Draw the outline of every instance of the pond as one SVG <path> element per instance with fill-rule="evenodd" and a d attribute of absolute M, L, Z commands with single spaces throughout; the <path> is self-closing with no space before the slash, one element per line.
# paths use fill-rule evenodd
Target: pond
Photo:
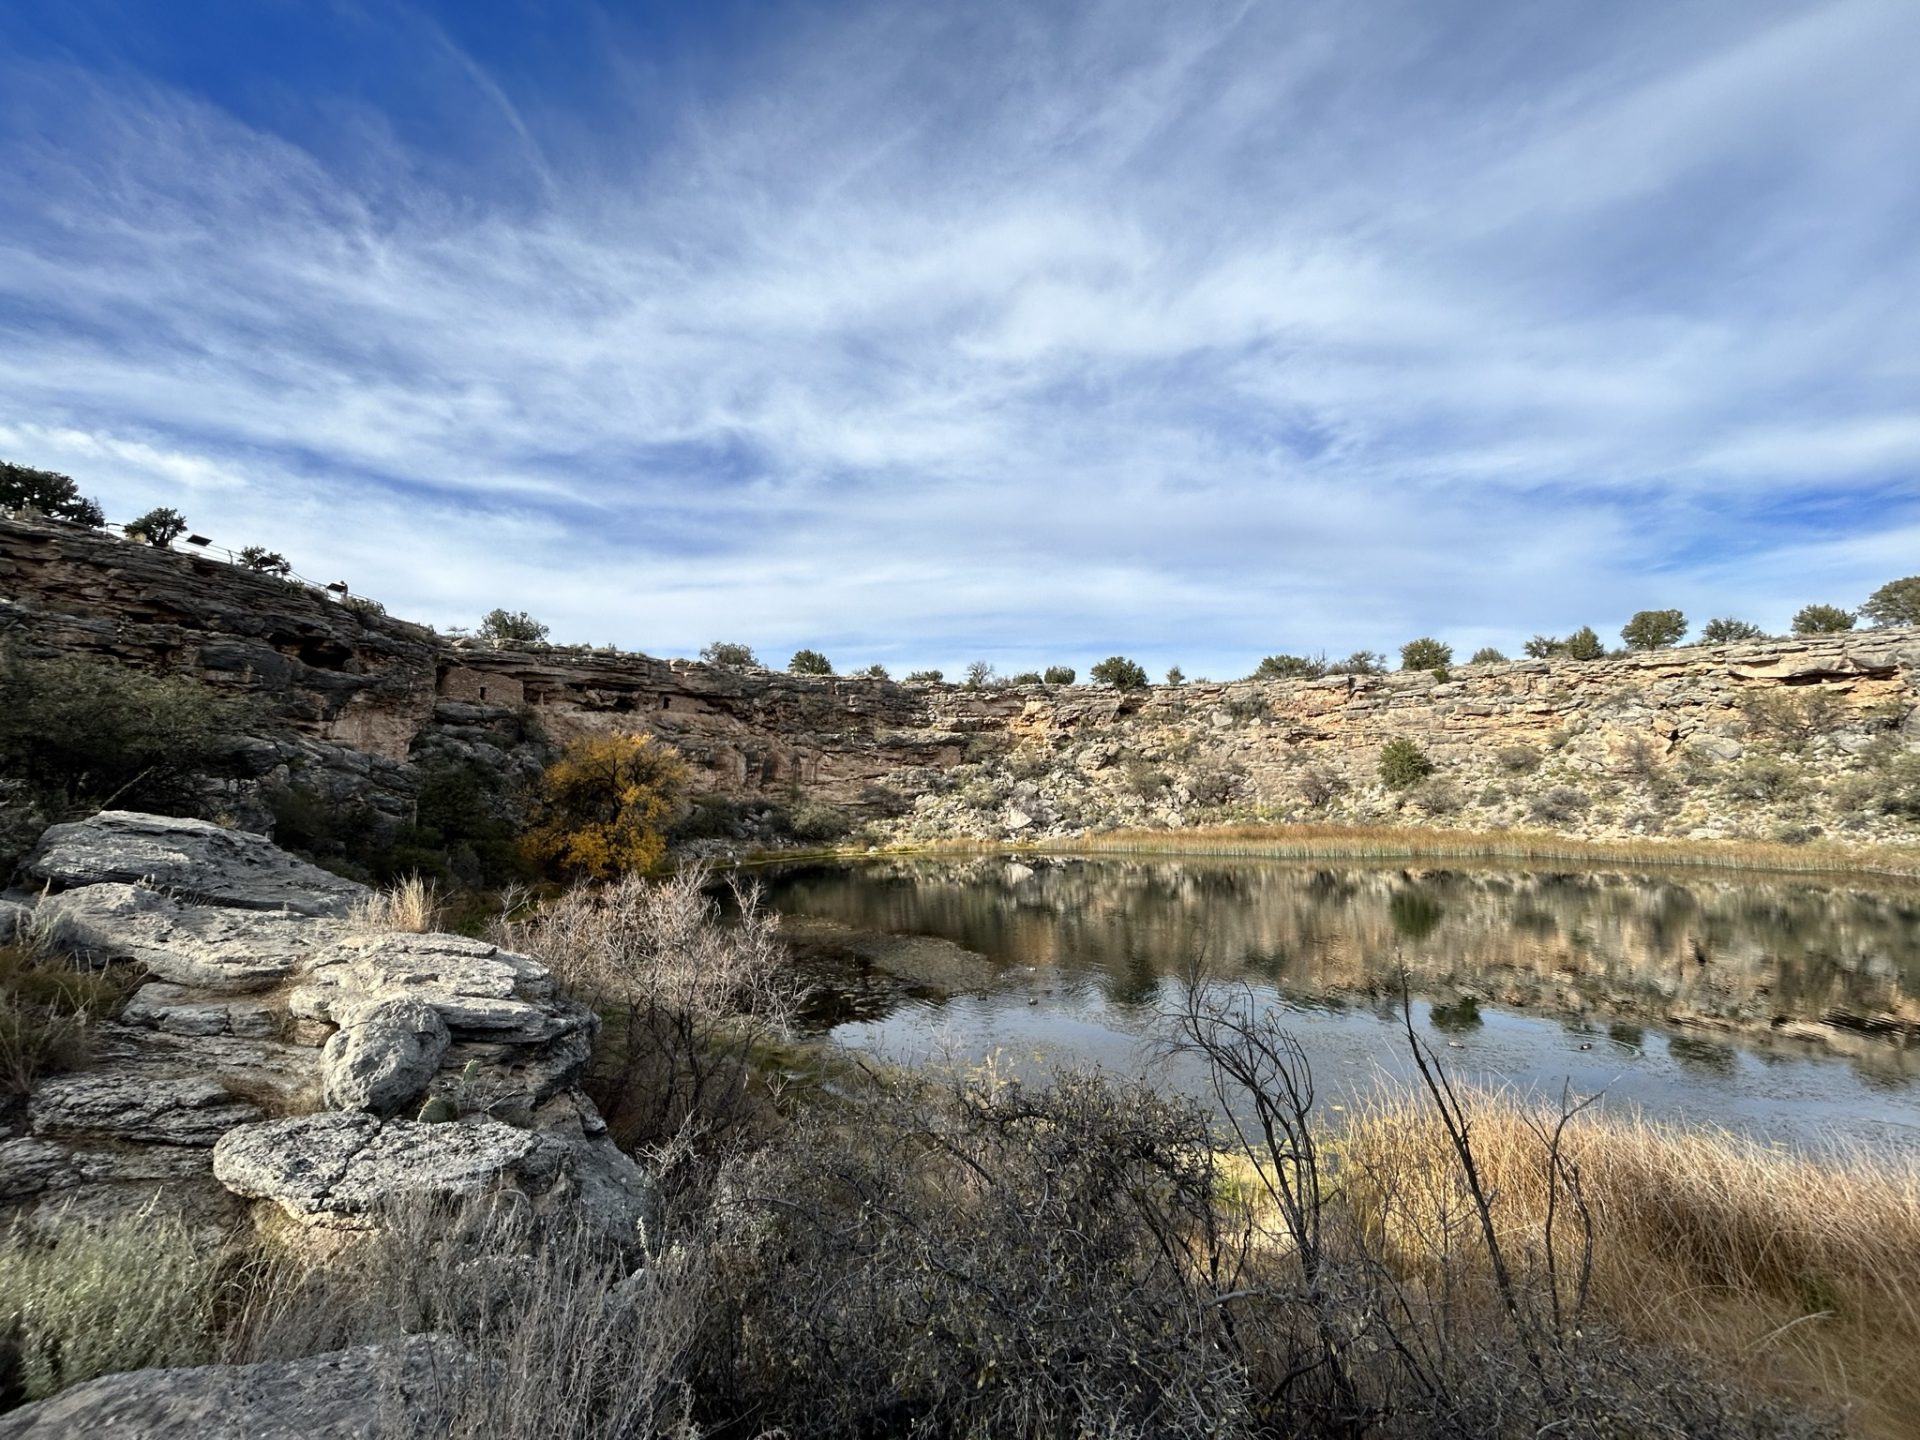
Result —
<path fill-rule="evenodd" d="M 1415 1026 L 1455 1077 L 1538 1092 L 1605 1093 L 1602 1103 L 1805 1148 L 1839 1141 L 1920 1154 L 1920 892 L 1843 888 L 1784 877 L 1360 866 L 1185 858 L 1122 859 L 1030 856 L 781 866 L 758 875 L 820 995 L 809 1024 L 843 1045 L 901 1063 L 995 1061 L 1036 1077 L 1063 1063 L 1092 1063 L 1202 1093 L 1197 1065 L 1158 1054 L 1167 1009 L 1190 978 L 1249 986 L 1259 1005 L 1275 1007 L 1307 1052 L 1323 1102 L 1333 1106 L 1410 1074 L 1402 998 L 1403 975 Z"/>

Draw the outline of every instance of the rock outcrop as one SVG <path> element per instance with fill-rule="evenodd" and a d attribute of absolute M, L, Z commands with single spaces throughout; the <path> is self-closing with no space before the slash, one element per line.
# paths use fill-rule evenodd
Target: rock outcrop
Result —
<path fill-rule="evenodd" d="M 359 1440 L 375 1435 L 397 1439 L 445 1434 L 442 1403 L 472 1359 L 446 1336 L 420 1335 L 385 1344 L 361 1346 L 298 1360 L 248 1365 L 149 1369 L 102 1376 L 0 1417 L 0 1440 L 70 1440 L 80 1436 L 117 1440 Z"/>
<path fill-rule="evenodd" d="M 252 695 L 275 721 L 248 741 L 249 767 L 219 798 L 237 817 L 265 825 L 260 788 L 295 785 L 328 807 L 361 806 L 395 824 L 407 814 L 423 766 L 472 765 L 503 787 L 536 771 L 555 742 L 605 731 L 647 732 L 677 747 L 691 764 L 695 788 L 751 805 L 784 806 L 800 795 L 885 839 L 1045 839 L 1110 828 L 1285 820 L 1536 828 L 1589 835 L 1912 838 L 1911 818 L 1871 802 L 1886 753 L 1920 747 L 1920 631 L 1880 630 L 1648 652 L 1587 662 L 1554 659 L 1294 681 L 1199 683 L 1122 692 L 1089 686 L 964 687 L 742 671 L 571 646 L 513 653 L 450 640 L 306 587 L 58 523 L 0 518 L 0 627 L 32 651 L 100 655 Z M 1748 772 L 1783 747 L 1750 712 L 1754 702 L 1802 704 L 1812 697 L 1824 706 L 1819 723 L 1791 740 L 1786 776 Z M 1415 791 L 1388 791 L 1376 770 L 1383 745 L 1410 738 L 1436 763 L 1434 782 Z M 738 815 L 719 824 L 720 844 L 761 833 Z"/>
<path fill-rule="evenodd" d="M 0 1206 L 35 1218 L 125 1212 L 161 1190 L 166 1201 L 208 1227 L 235 1223 L 245 1202 L 259 1202 L 306 1226 L 354 1228 L 376 1223 L 382 1207 L 416 1194 L 443 1197 L 517 1189 L 540 1211 L 567 1206 L 602 1235 L 637 1243 L 653 1202 L 640 1170 L 608 1140 L 593 1104 L 574 1087 L 590 1058 L 597 1017 L 555 993 L 551 975 L 536 961 L 460 935 L 362 932 L 340 917 L 364 891 L 284 854 L 262 838 L 195 822 L 109 811 L 51 831 L 33 853 L 32 870 L 48 887 L 29 923 L 93 965 L 136 965 L 155 977 L 136 989 L 117 1021 L 97 1027 L 92 1067 L 41 1081 L 0 1145 Z M 431 1095 L 439 1123 L 413 1119 Z"/>

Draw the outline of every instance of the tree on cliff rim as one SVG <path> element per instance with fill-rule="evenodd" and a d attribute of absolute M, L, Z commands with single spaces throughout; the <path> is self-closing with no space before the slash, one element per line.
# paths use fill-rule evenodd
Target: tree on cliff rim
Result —
<path fill-rule="evenodd" d="M 550 632 L 547 625 L 536 620 L 525 611 L 511 612 L 498 607 L 483 617 L 476 637 L 486 644 L 495 648 L 545 645 Z"/>
<path fill-rule="evenodd" d="M 558 879 L 605 879 L 653 869 L 665 856 L 665 831 L 681 812 L 686 789 L 687 769 L 676 751 L 646 735 L 601 735 L 575 740 L 545 771 L 540 781 L 535 824 L 522 841 L 527 857 Z"/>
<path fill-rule="evenodd" d="M 31 509 L 49 517 L 99 528 L 105 524 L 104 513 L 96 502 L 79 494 L 77 482 L 64 474 L 0 461 L 0 509 Z"/>
<path fill-rule="evenodd" d="M 1622 638 L 1630 648 L 1637 650 L 1651 650 L 1668 648 L 1678 643 L 1685 636 L 1688 626 L 1683 612 L 1677 609 L 1645 610 L 1635 613 L 1621 631 Z"/>
<path fill-rule="evenodd" d="M 1091 667 L 1090 676 L 1096 683 L 1110 685 L 1122 689 L 1133 689 L 1146 688 L 1149 682 L 1145 669 L 1136 662 L 1121 656 L 1112 656 Z"/>
<path fill-rule="evenodd" d="M 1920 626 L 1920 576 L 1911 576 L 1881 585 L 1862 605 L 1859 611 L 1875 626 Z"/>

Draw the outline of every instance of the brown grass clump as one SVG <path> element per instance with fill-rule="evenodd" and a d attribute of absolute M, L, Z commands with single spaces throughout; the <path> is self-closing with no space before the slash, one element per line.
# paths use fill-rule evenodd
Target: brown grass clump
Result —
<path fill-rule="evenodd" d="M 1587 1113 L 1566 1127 L 1563 1149 L 1593 1219 L 1590 1302 L 1595 1317 L 1636 1340 L 1702 1354 L 1754 1390 L 1843 1411 L 1860 1434 L 1909 1436 L 1920 1399 L 1920 1168 L 1855 1152 L 1809 1157 L 1774 1151 L 1727 1133 L 1682 1130 L 1633 1116 Z M 1484 1271 L 1483 1259 L 1448 1235 L 1462 1215 L 1458 1159 L 1430 1104 L 1402 1094 L 1361 1107 L 1338 1141 L 1340 1194 L 1412 1270 L 1445 1259 L 1456 1284 L 1463 1260 Z M 1557 1117 L 1503 1096 L 1466 1095 L 1472 1148 L 1486 1180 L 1498 1230 L 1533 1274 L 1545 1271 L 1544 1234 L 1552 1194 L 1542 1137 Z M 1563 1286 L 1576 1283 L 1571 1223 L 1563 1187 L 1557 1245 Z"/>
<path fill-rule="evenodd" d="M 437 887 L 431 882 L 416 875 L 405 878 L 392 887 L 374 892 L 354 905 L 349 915 L 349 925 L 358 932 L 368 934 L 393 933 L 432 933 L 442 928 L 444 908 Z"/>
<path fill-rule="evenodd" d="M 115 1011 L 141 973 L 136 966 L 98 969 L 82 968 L 37 935 L 0 946 L 0 1097 L 25 1094 L 40 1075 L 82 1067 L 89 1059 L 89 1038 L 95 1024 Z"/>

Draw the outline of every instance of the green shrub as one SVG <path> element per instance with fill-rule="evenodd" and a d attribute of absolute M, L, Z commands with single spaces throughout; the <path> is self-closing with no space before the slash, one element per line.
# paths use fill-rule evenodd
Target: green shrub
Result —
<path fill-rule="evenodd" d="M 1441 669 L 1451 664 L 1453 656 L 1452 647 L 1430 637 L 1422 637 L 1409 642 L 1400 648 L 1401 669 L 1409 671 Z"/>
<path fill-rule="evenodd" d="M 1283 654 L 1264 657 L 1249 678 L 1257 681 L 1319 678 L 1327 673 L 1328 666 L 1324 659 Z"/>
<path fill-rule="evenodd" d="M 1007 685 L 1019 687 L 1040 685 L 1044 683 L 1040 672 L 1034 671 L 1023 671 L 1011 675 L 1007 680 Z"/>
<path fill-rule="evenodd" d="M 885 681 L 891 679 L 890 673 L 884 665 L 875 663 L 853 673 L 856 677 L 874 679 Z"/>
<path fill-rule="evenodd" d="M 1494 647 L 1482 647 L 1474 652 L 1468 663 L 1476 665 L 1506 663 L 1508 658 L 1503 652 Z"/>
<path fill-rule="evenodd" d="M 82 1068 L 90 1059 L 93 1026 L 112 1016 L 139 975 L 134 966 L 105 969 L 81 967 L 53 947 L 31 937 L 0 945 L 0 1096 L 27 1094 L 40 1076 Z"/>
<path fill-rule="evenodd" d="M 0 778 L 20 782 L 29 803 L 51 822 L 108 806 L 170 814 L 198 814 L 203 780 L 231 768 L 233 736 L 246 724 L 249 708 L 191 679 L 153 675 L 107 661 L 78 658 L 41 659 L 0 651 Z"/>
<path fill-rule="evenodd" d="M 1094 683 L 1110 685 L 1122 689 L 1146 688 L 1149 682 L 1144 668 L 1132 660 L 1119 656 L 1112 656 L 1094 665 L 1089 674 Z"/>
<path fill-rule="evenodd" d="M 1176 665 L 1168 669 L 1165 676 L 1165 683 L 1171 687 L 1177 687 L 1185 683 L 1186 677 L 1180 667 Z"/>
<path fill-rule="evenodd" d="M 760 663 L 751 647 L 743 644 L 724 642 L 714 642 L 701 649 L 699 657 L 705 663 L 720 667 L 738 669 L 759 667 Z"/>
<path fill-rule="evenodd" d="M 787 668 L 790 673 L 819 676 L 831 675 L 833 671 L 831 663 L 827 657 L 819 651 L 804 648 L 795 652 L 788 663 Z"/>
<path fill-rule="evenodd" d="M 944 682 L 944 676 L 940 669 L 924 669 L 910 672 L 905 676 L 905 684 L 939 684 Z"/>
<path fill-rule="evenodd" d="M 1047 667 L 1043 674 L 1043 683 L 1050 685 L 1072 685 L 1077 677 L 1075 669 L 1069 666 L 1056 665 Z"/>
<path fill-rule="evenodd" d="M 1859 613 L 1876 626 L 1920 626 L 1920 576 L 1911 576 L 1888 582 L 1881 586 L 1861 605 Z"/>
<path fill-rule="evenodd" d="M 1853 629 L 1857 618 L 1853 612 L 1829 604 L 1809 604 L 1796 613 L 1792 622 L 1793 634 L 1802 636 L 1845 632 Z"/>
<path fill-rule="evenodd" d="M 123 534 L 129 539 L 140 541 L 156 548 L 168 548 L 174 540 L 187 532 L 187 522 L 180 512 L 171 508 L 161 507 L 149 511 L 123 526 Z"/>
<path fill-rule="evenodd" d="M 1708 621 L 1702 629 L 1700 639 L 1703 644 L 1720 645 L 1764 638 L 1764 633 L 1760 627 L 1747 621 L 1731 618 L 1716 618 Z"/>
<path fill-rule="evenodd" d="M 1556 637 L 1540 634 L 1536 634 L 1524 643 L 1523 650 L 1528 657 L 1537 659 L 1557 657 L 1564 654 L 1566 642 Z"/>
<path fill-rule="evenodd" d="M 1353 652 L 1345 658 L 1327 667 L 1327 674 L 1372 675 L 1385 673 L 1387 666 L 1386 657 L 1379 652 L 1364 649 Z"/>
<path fill-rule="evenodd" d="M 284 555 L 257 545 L 248 545 L 238 552 L 237 563 L 243 568 L 258 573 L 286 578 L 291 572 L 291 564 Z"/>
<path fill-rule="evenodd" d="M 1774 802 L 1792 797 L 1801 790 L 1801 779 L 1795 768 L 1777 756 L 1752 755 L 1729 772 L 1724 781 L 1727 793 L 1737 798 L 1759 802 Z"/>
<path fill-rule="evenodd" d="M 510 612 L 502 608 L 497 608 L 484 615 L 477 632 L 477 639 L 494 648 L 531 647 L 547 644 L 550 627 L 532 618 L 526 611 Z"/>
<path fill-rule="evenodd" d="M 1621 634 L 1629 648 L 1639 650 L 1652 650 L 1673 647 L 1685 636 L 1688 626 L 1683 612 L 1677 609 L 1637 611 L 1622 629 Z"/>
<path fill-rule="evenodd" d="M 1567 657 L 1581 661 L 1597 660 L 1604 657 L 1605 649 L 1596 632 L 1589 626 L 1584 626 L 1571 634 L 1564 643 L 1563 652 Z"/>
<path fill-rule="evenodd" d="M 1406 737 L 1397 737 L 1385 743 L 1379 759 L 1378 770 L 1382 781 L 1391 789 L 1404 789 L 1419 783 L 1435 772 L 1437 766 L 1418 743 Z"/>
<path fill-rule="evenodd" d="M 104 514 L 96 502 L 79 494 L 77 482 L 63 474 L 0 461 L 0 509 L 33 509 L 49 517 L 98 528 L 105 524 Z"/>

